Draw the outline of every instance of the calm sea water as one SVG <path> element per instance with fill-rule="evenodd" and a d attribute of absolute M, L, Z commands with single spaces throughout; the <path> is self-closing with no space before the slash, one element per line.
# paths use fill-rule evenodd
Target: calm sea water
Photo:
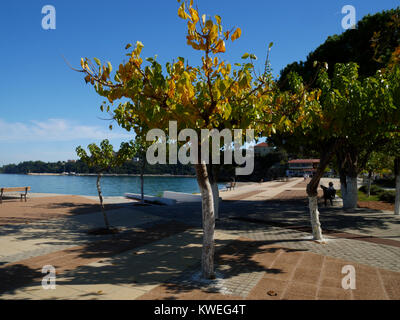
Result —
<path fill-rule="evenodd" d="M 16 187 L 31 186 L 31 192 L 38 193 L 52 193 L 78 195 L 97 195 L 96 180 L 96 176 L 38 176 L 11 174 L 0 174 L 0 187 Z M 198 193 L 199 189 L 195 178 L 171 177 L 144 177 L 144 193 L 147 195 L 158 195 L 165 191 L 172 191 L 190 193 Z M 101 184 L 104 196 L 121 196 L 125 193 L 140 193 L 140 177 L 102 177 Z"/>

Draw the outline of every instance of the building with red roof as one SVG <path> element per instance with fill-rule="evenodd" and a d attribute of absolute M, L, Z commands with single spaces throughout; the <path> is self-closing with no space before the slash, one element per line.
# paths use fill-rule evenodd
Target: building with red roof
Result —
<path fill-rule="evenodd" d="M 294 159 L 296 160 L 291 160 L 287 163 L 289 164 L 289 169 L 288 169 L 290 176 L 298 176 L 296 177 L 302 176 L 305 174 L 312 176 L 315 172 L 317 169 L 320 162 L 320 160 L 318 159 Z"/>
<path fill-rule="evenodd" d="M 274 148 L 269 146 L 268 143 L 262 142 L 264 143 L 260 143 L 254 146 L 254 153 L 255 157 L 262 157 L 266 156 L 266 155 L 274 150 Z"/>

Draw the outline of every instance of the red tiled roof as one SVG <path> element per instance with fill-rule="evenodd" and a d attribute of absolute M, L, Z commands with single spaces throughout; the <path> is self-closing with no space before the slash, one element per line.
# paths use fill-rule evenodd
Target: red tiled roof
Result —
<path fill-rule="evenodd" d="M 318 163 L 321 161 L 318 159 L 298 159 L 294 160 L 290 160 L 288 163 L 290 164 L 297 163 Z"/>
<path fill-rule="evenodd" d="M 260 147 L 269 147 L 269 145 L 267 143 L 263 142 L 264 143 L 260 143 L 255 146 L 255 148 Z"/>

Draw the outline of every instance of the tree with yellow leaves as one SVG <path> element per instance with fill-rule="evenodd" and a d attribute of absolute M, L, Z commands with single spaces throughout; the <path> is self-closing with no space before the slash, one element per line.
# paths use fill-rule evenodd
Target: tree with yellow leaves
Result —
<path fill-rule="evenodd" d="M 274 95 L 274 83 L 267 67 L 264 74 L 257 76 L 254 69 L 255 56 L 247 53 L 242 56 L 245 62 L 232 65 L 226 62 L 220 57 L 226 50 L 226 43 L 240 38 L 242 32 L 240 28 L 224 31 L 221 17 L 216 15 L 213 19 L 206 15 L 199 15 L 199 11 L 191 3 L 178 1 L 180 5 L 178 11 L 178 16 L 187 22 L 187 42 L 194 50 L 202 51 L 201 66 L 190 66 L 182 56 L 172 63 L 167 63 L 165 69 L 153 58 L 147 58 L 145 63 L 141 57 L 143 45 L 139 40 L 134 48 L 131 44 L 126 45 L 126 50 L 133 48 L 127 55 L 130 59 L 125 63 L 121 63 L 113 76 L 111 63 L 102 64 L 98 59 L 81 59 L 81 70 L 85 75 L 85 81 L 93 85 L 97 93 L 109 100 L 100 107 L 109 109 L 113 102 L 123 98 L 128 101 L 119 103 L 113 112 L 120 126 L 133 129 L 138 134 L 143 134 L 142 130 L 161 129 L 168 133 L 169 121 L 176 121 L 179 129 L 191 128 L 200 132 L 201 129 L 254 129 L 258 132 L 270 133 L 278 128 L 292 125 L 286 121 L 281 121 L 281 115 L 275 112 L 271 106 L 279 103 L 279 98 Z M 203 240 L 202 261 L 202 275 L 211 280 L 214 276 L 214 235 L 215 219 L 212 181 L 210 165 L 200 159 L 195 165 L 198 184 L 201 191 L 202 201 Z"/>

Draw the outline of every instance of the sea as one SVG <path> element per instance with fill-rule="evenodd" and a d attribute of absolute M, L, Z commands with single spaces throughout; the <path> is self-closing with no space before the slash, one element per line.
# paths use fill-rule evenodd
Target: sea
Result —
<path fill-rule="evenodd" d="M 49 193 L 75 195 L 97 195 L 96 180 L 96 176 L 38 175 L 9 174 L 0 174 L 0 188 L 7 187 L 20 187 L 31 186 L 31 193 Z M 163 191 L 171 191 L 189 193 L 200 193 L 196 178 L 192 177 L 156 176 L 144 176 L 144 195 L 162 196 Z M 104 196 L 122 196 L 126 193 L 140 193 L 140 177 L 132 176 L 103 176 L 101 179 L 101 187 Z M 221 183 L 218 188 L 222 188 L 225 186 Z"/>

